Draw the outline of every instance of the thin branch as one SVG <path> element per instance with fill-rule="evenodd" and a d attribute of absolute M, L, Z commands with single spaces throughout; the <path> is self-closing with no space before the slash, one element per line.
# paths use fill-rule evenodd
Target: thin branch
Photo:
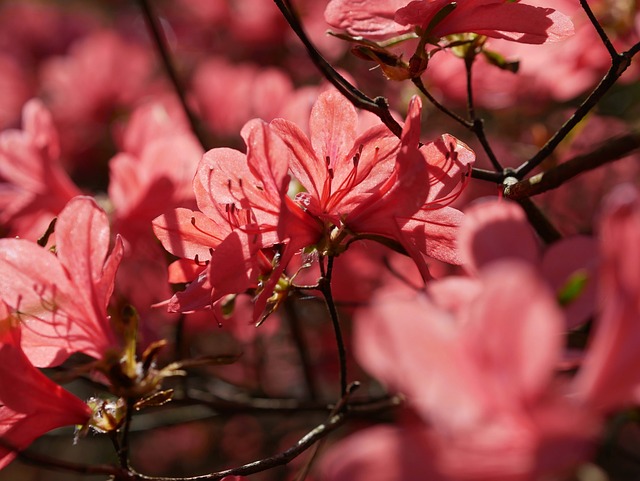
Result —
<path fill-rule="evenodd" d="M 303 374 L 309 397 L 312 401 L 318 399 L 319 395 L 319 389 L 318 389 L 315 375 L 310 357 L 308 348 L 303 329 L 301 328 L 300 321 L 296 307 L 293 303 L 291 297 L 285 300 L 284 305 L 292 336 L 298 352 L 302 367 Z"/>
<path fill-rule="evenodd" d="M 472 131 L 473 127 L 473 123 L 466 120 L 440 103 L 426 88 L 420 77 L 415 77 L 411 79 L 414 84 L 423 95 L 439 110 L 467 129 Z"/>
<path fill-rule="evenodd" d="M 378 97 L 372 99 L 356 88 L 334 69 L 324 58 L 315 47 L 306 34 L 297 15 L 288 0 L 273 0 L 282 13 L 284 17 L 305 47 L 311 60 L 329 82 L 333 85 L 358 108 L 369 111 L 378 116 L 383 123 L 389 128 L 394 135 L 400 138 L 402 131 L 402 127 L 392 116 L 386 99 L 382 97 Z"/>
<path fill-rule="evenodd" d="M 537 195 L 556 188 L 578 175 L 624 157 L 640 147 L 640 132 L 634 132 L 625 135 L 610 139 L 599 146 L 591 152 L 577 156 L 551 169 L 519 182 L 505 186 L 504 197 L 516 200 Z"/>
<path fill-rule="evenodd" d="M 471 177 L 476 179 L 481 180 L 487 181 L 492 183 L 501 184 L 506 176 L 504 172 L 498 172 L 477 168 L 472 168 L 471 173 Z"/>
<path fill-rule="evenodd" d="M 321 290 L 324 297 L 333 325 L 339 357 L 341 397 L 347 396 L 347 368 L 346 351 L 340 325 L 337 309 L 333 298 L 331 286 L 334 256 L 329 256 L 328 259 L 326 272 L 320 280 Z"/>
<path fill-rule="evenodd" d="M 484 129 L 484 123 L 483 119 L 477 118 L 475 109 L 474 100 L 472 80 L 472 71 L 476 56 L 476 52 L 474 51 L 466 55 L 465 63 L 467 90 L 467 104 L 469 120 L 472 122 L 472 129 L 482 146 L 496 172 L 503 172 L 503 167 L 498 160 L 493 151 L 486 136 Z"/>
<path fill-rule="evenodd" d="M 580 0 L 580 4 L 600 37 L 603 43 L 607 49 L 611 57 L 614 58 L 618 56 L 618 54 L 608 36 L 595 16 L 592 11 L 586 0 Z"/>
<path fill-rule="evenodd" d="M 547 142 L 532 158 L 525 162 L 515 170 L 515 177 L 522 179 L 545 160 L 556 148 L 569 133 L 595 106 L 610 89 L 630 65 L 633 57 L 640 49 L 640 44 L 636 44 L 626 52 L 618 53 L 613 47 L 598 22 L 584 0 L 580 0 L 582 5 L 601 37 L 607 49 L 611 55 L 611 67 L 596 87 L 580 105 L 574 113 Z"/>
<path fill-rule="evenodd" d="M 208 146 L 206 140 L 206 136 L 202 130 L 200 122 L 188 105 L 186 98 L 185 90 L 179 78 L 176 70 L 172 62 L 167 43 L 160 23 L 152 10 L 148 0 L 137 0 L 143 12 L 147 26 L 152 36 L 157 50 L 160 55 L 165 71 L 169 78 L 178 97 L 182 107 L 187 117 L 192 130 L 204 150 L 208 150 Z"/>
<path fill-rule="evenodd" d="M 154 477 L 143 475 L 135 472 L 132 478 L 138 481 L 191 481 L 218 480 L 228 476 L 244 476 L 264 471 L 279 466 L 286 465 L 317 442 L 339 427 L 344 424 L 347 418 L 344 412 L 333 416 L 326 422 L 317 426 L 298 441 L 298 442 L 288 449 L 271 457 L 243 465 L 239 467 L 200 476 L 180 478 Z"/>
<path fill-rule="evenodd" d="M 547 218 L 535 203 L 527 197 L 523 197 L 516 200 L 521 206 L 525 212 L 530 223 L 545 243 L 551 244 L 561 239 L 562 235 L 560 233 Z M 507 177 L 504 182 L 505 189 L 518 181 L 515 177 Z"/>
<path fill-rule="evenodd" d="M 123 469 L 129 469 L 129 449 L 130 437 L 129 437 L 135 401 L 131 398 L 127 398 L 126 403 L 126 409 L 125 418 L 122 427 L 122 434 L 117 453 L 120 465 Z"/>

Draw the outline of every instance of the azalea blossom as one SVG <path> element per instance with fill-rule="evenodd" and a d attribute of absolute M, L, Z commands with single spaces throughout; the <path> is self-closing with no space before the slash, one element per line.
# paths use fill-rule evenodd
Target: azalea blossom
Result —
<path fill-rule="evenodd" d="M 418 97 L 413 97 L 400 142 L 381 123 L 356 136 L 357 114 L 353 106 L 337 91 L 328 91 L 320 95 L 310 114 L 310 139 L 294 124 L 282 119 L 273 120 L 269 126 L 283 139 L 291 153 L 291 172 L 304 189 L 292 200 L 285 198 L 279 232 L 299 249 L 315 245 L 319 250 L 339 254 L 349 240 L 360 238 L 374 238 L 383 242 L 394 242 L 406 250 L 418 264 L 424 276 L 429 277 L 423 255 L 428 255 L 447 262 L 458 263 L 454 239 L 462 214 L 448 205 L 460 192 L 475 156 L 464 144 L 448 134 L 419 148 L 421 102 Z"/>
<path fill-rule="evenodd" d="M 20 327 L 16 317 L 10 313 L 6 305 L 0 301 L 0 380 L 0 469 L 2 469 L 15 458 L 16 454 L 11 448 L 19 451 L 26 448 L 38 437 L 55 428 L 71 425 L 83 425 L 90 420 L 92 413 L 90 409 L 85 403 L 50 380 L 31 364 L 20 345 Z"/>
<path fill-rule="evenodd" d="M 567 322 L 567 327 L 573 328 L 587 321 L 595 312 L 598 255 L 597 242 L 593 238 L 586 236 L 575 236 L 564 238 L 542 250 L 540 244 L 521 207 L 517 203 L 496 199 L 482 199 L 465 209 L 465 217 L 459 233 L 458 244 L 465 269 L 472 275 L 477 274 L 486 266 L 498 260 L 511 259 L 520 259 L 539 269 L 541 275 L 556 294 L 559 304 L 563 306 Z"/>
<path fill-rule="evenodd" d="M 600 225 L 600 246 L 602 261 L 600 272 L 599 293 L 597 298 L 601 314 L 595 321 L 595 332 L 589 346 L 583 365 L 576 379 L 576 389 L 588 403 L 601 410 L 608 412 L 636 404 L 640 401 L 640 356 L 638 352 L 638 323 L 640 319 L 640 192 L 630 185 L 623 185 L 616 189 L 606 200 Z"/>
<path fill-rule="evenodd" d="M 325 17 L 328 23 L 353 35 L 375 40 L 385 39 L 413 31 L 417 26 L 436 41 L 445 36 L 455 34 L 472 33 L 524 43 L 538 44 L 562 39 L 573 34 L 573 25 L 567 16 L 551 8 L 536 7 L 519 1 L 501 0 L 459 0 L 455 2 L 448 0 L 417 0 L 409 2 L 405 0 L 376 0 L 368 2 L 353 0 L 331 0 L 325 12 Z"/>
<path fill-rule="evenodd" d="M 91 197 L 76 197 L 67 204 L 58 217 L 55 229 L 55 253 L 29 240 L 13 238 L 0 239 L 0 299 L 4 300 L 15 317 L 22 323 L 22 346 L 33 364 L 40 367 L 59 365 L 73 352 L 81 352 L 99 359 L 107 349 L 118 345 L 118 340 L 112 328 L 106 309 L 113 291 L 116 272 L 123 255 L 123 242 L 117 235 L 113 249 L 109 252 L 111 239 L 108 218 Z"/>
<path fill-rule="evenodd" d="M 23 106 L 23 130 L 8 129 L 0 133 L 0 224 L 12 235 L 16 235 L 35 241 L 45 233 L 48 225 L 69 200 L 80 194 L 80 190 L 75 186 L 64 170 L 60 161 L 60 148 L 58 135 L 50 113 L 38 99 L 32 99 Z"/>
<path fill-rule="evenodd" d="M 570 386 L 555 378 L 555 369 L 562 352 L 563 315 L 546 285 L 531 267 L 517 260 L 495 262 L 482 270 L 480 286 L 454 309 L 445 308 L 422 294 L 400 289 L 388 290 L 378 295 L 371 308 L 356 318 L 355 346 L 357 358 L 365 368 L 388 386 L 406 395 L 408 411 L 397 427 L 375 428 L 336 448 L 325 460 L 326 480 L 367 479 L 380 481 L 389 479 L 420 480 L 429 472 L 435 480 L 518 481 L 541 479 L 547 476 L 563 476 L 591 456 L 600 427 L 600 415 L 572 396 Z M 360 471 L 372 457 L 380 464 L 380 471 Z M 358 442 L 364 444 L 362 449 L 350 450 Z M 466 289 L 466 283 L 461 283 L 457 290 Z M 364 448 L 373 444 L 372 451 Z"/>
<path fill-rule="evenodd" d="M 194 179 L 193 185 L 199 211 L 181 208 L 167 213 L 152 221 L 154 232 L 167 250 L 181 259 L 170 266 L 170 282 L 191 282 L 186 291 L 176 294 L 169 302 L 169 311 L 182 312 L 210 308 L 228 294 L 237 294 L 258 286 L 258 278 L 272 270 L 271 260 L 261 250 L 274 248 L 281 240 L 277 232 L 281 200 L 288 186 L 288 152 L 278 137 L 269 130 L 268 124 L 254 119 L 241 130 L 247 146 L 247 154 L 228 148 L 212 149 L 203 156 Z M 256 318 L 260 318 L 270 292 L 266 286 L 256 308 Z"/>

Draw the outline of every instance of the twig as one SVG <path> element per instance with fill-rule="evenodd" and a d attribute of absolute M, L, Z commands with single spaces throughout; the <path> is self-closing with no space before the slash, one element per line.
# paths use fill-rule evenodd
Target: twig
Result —
<path fill-rule="evenodd" d="M 418 89 L 437 109 L 457 122 L 467 129 L 472 130 L 473 126 L 472 122 L 466 120 L 440 103 L 426 88 L 420 77 L 415 77 L 411 79 L 414 84 Z"/>
<path fill-rule="evenodd" d="M 291 298 L 285 300 L 284 305 L 292 336 L 298 352 L 302 366 L 303 374 L 307 388 L 309 399 L 313 400 L 317 400 L 319 396 L 319 391 L 313 369 L 306 340 L 305 339 L 303 330 L 300 325 L 300 319 Z"/>
<path fill-rule="evenodd" d="M 339 358 L 341 398 L 347 396 L 347 366 L 346 351 L 340 325 L 337 309 L 333 298 L 331 286 L 334 256 L 329 255 L 328 258 L 326 271 L 320 280 L 321 291 L 323 295 L 333 324 Z"/>
<path fill-rule="evenodd" d="M 618 54 L 616 50 L 612 44 L 608 36 L 596 18 L 586 0 L 580 0 L 580 4 L 594 27 L 599 35 L 603 43 L 607 49 L 611 57 L 615 58 Z"/>
<path fill-rule="evenodd" d="M 519 182 L 505 186 L 504 197 L 516 200 L 537 195 L 556 188 L 579 174 L 592 170 L 607 163 L 617 160 L 640 148 L 640 132 L 634 132 L 629 134 L 610 139 L 591 152 L 577 156 L 551 169 Z"/>
<path fill-rule="evenodd" d="M 560 233 L 547 218 L 533 201 L 527 197 L 523 197 L 516 200 L 521 206 L 525 212 L 530 223 L 545 243 L 551 244 L 561 239 L 562 235 Z M 505 190 L 511 185 L 512 185 L 518 181 L 515 177 L 507 177 L 504 182 Z"/>
<path fill-rule="evenodd" d="M 131 398 L 127 398 L 126 403 L 126 409 L 125 418 L 122 427 L 122 434 L 117 453 L 120 464 L 123 469 L 129 469 L 129 444 L 130 440 L 129 437 L 132 420 L 135 401 Z"/>
<path fill-rule="evenodd" d="M 356 88 L 341 75 L 328 63 L 311 42 L 303 29 L 298 17 L 288 0 L 274 0 L 274 2 L 280 10 L 288 23 L 306 48 L 310 58 L 314 64 L 329 82 L 333 85 L 358 108 L 371 112 L 378 116 L 383 123 L 399 138 L 402 132 L 402 127 L 392 116 L 386 99 L 382 97 L 378 97 L 372 99 Z"/>
<path fill-rule="evenodd" d="M 221 479 L 227 476 L 241 476 L 248 475 L 264 471 L 279 466 L 285 465 L 312 446 L 318 441 L 342 425 L 347 419 L 346 413 L 341 413 L 331 417 L 327 422 L 317 426 L 298 441 L 298 442 L 288 449 L 271 457 L 243 465 L 239 467 L 200 476 L 179 478 L 155 477 L 148 476 L 138 473 L 134 473 L 133 479 L 140 481 L 201 481 L 208 480 L 212 481 Z"/>
<path fill-rule="evenodd" d="M 146 23 L 150 31 L 155 44 L 156 48 L 159 53 L 165 70 L 169 78 L 178 97 L 182 107 L 187 117 L 192 130 L 204 150 L 208 150 L 209 147 L 206 140 L 206 136 L 202 130 L 201 125 L 193 112 L 188 105 L 185 94 L 185 90 L 179 78 L 170 56 L 167 42 L 158 19 L 153 12 L 148 0 L 137 0 L 143 12 Z"/>
<path fill-rule="evenodd" d="M 588 6 L 585 0 L 581 0 L 581 4 L 598 32 L 611 56 L 611 67 L 596 87 L 580 105 L 574 113 L 547 142 L 532 158 L 525 162 L 514 171 L 516 179 L 522 179 L 546 159 L 577 124 L 588 114 L 615 83 L 629 66 L 633 57 L 640 49 L 640 44 L 636 44 L 626 52 L 618 53 L 612 45 Z"/>
<path fill-rule="evenodd" d="M 472 124 L 472 129 L 482 146 L 496 172 L 503 172 L 503 167 L 498 160 L 493 151 L 486 136 L 484 129 L 484 123 L 483 119 L 477 118 L 475 108 L 472 81 L 472 69 L 475 62 L 476 54 L 475 50 L 468 52 L 465 58 L 465 63 L 467 90 L 467 103 L 469 120 Z"/>

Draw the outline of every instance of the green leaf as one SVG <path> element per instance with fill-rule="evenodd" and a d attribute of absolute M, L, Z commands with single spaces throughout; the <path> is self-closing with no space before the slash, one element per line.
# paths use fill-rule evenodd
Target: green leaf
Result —
<path fill-rule="evenodd" d="M 577 300 L 584 291 L 589 281 L 588 275 L 585 270 L 579 270 L 572 274 L 567 281 L 559 290 L 557 294 L 557 299 L 561 306 L 566 306 Z"/>

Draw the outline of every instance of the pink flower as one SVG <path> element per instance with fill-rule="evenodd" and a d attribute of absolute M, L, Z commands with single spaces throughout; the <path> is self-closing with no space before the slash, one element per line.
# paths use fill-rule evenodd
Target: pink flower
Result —
<path fill-rule="evenodd" d="M 601 410 L 608 412 L 637 403 L 640 399 L 640 358 L 638 354 L 640 310 L 640 195 L 634 187 L 626 185 L 617 189 L 606 201 L 600 228 L 600 243 L 602 260 L 598 298 L 601 312 L 595 323 L 595 332 L 588 348 L 584 362 L 576 380 L 576 390 L 586 402 Z"/>
<path fill-rule="evenodd" d="M 291 153 L 291 171 L 305 191 L 297 194 L 294 201 L 286 198 L 279 230 L 282 237 L 287 237 L 299 248 L 315 245 L 321 250 L 340 252 L 345 239 L 371 238 L 399 244 L 410 254 L 421 268 L 424 276 L 428 277 L 423 254 L 450 262 L 457 262 L 454 241 L 456 229 L 462 217 L 460 212 L 447 206 L 458 194 L 475 156 L 465 145 L 448 135 L 419 147 L 421 102 L 417 96 L 413 98 L 400 142 L 381 124 L 356 136 L 357 115 L 353 106 L 335 90 L 321 94 L 312 111 L 310 121 L 310 139 L 293 123 L 280 119 L 273 120 L 269 126 L 283 139 Z"/>
<path fill-rule="evenodd" d="M 516 203 L 494 199 L 482 199 L 465 210 L 465 218 L 460 230 L 458 244 L 465 268 L 471 275 L 478 274 L 485 267 L 496 261 L 507 259 L 519 259 L 538 269 L 541 275 L 555 293 L 559 303 L 563 306 L 569 328 L 573 328 L 587 321 L 594 314 L 597 278 L 596 270 L 598 258 L 596 240 L 586 236 L 576 236 L 564 238 L 548 247 L 542 252 L 541 246 L 522 209 Z"/>
<path fill-rule="evenodd" d="M 211 307 L 228 294 L 241 293 L 250 288 L 257 288 L 259 276 L 270 273 L 273 266 L 262 250 L 274 248 L 281 240 L 277 233 L 277 228 L 282 198 L 288 186 L 288 151 L 263 121 L 255 120 L 246 124 L 241 133 L 247 145 L 247 154 L 227 148 L 212 149 L 203 156 L 194 180 L 194 190 L 199 210 L 177 209 L 153 220 L 154 232 L 167 250 L 181 259 L 170 267 L 171 282 L 193 281 L 186 290 L 174 296 L 169 303 L 169 310 L 176 312 L 187 312 Z M 270 292 L 266 286 L 256 308 L 256 319 L 260 316 Z"/>
<path fill-rule="evenodd" d="M 110 347 L 117 346 L 117 339 L 112 329 L 106 311 L 114 286 L 115 274 L 123 254 L 122 240 L 117 236 L 113 250 L 109 253 L 111 239 L 108 218 L 91 197 L 77 197 L 70 201 L 58 217 L 55 230 L 55 253 L 25 239 L 0 239 L 0 295 L 23 326 L 22 345 L 29 359 L 37 366 L 44 367 L 58 365 L 74 352 L 81 352 L 98 359 Z"/>
<path fill-rule="evenodd" d="M 39 100 L 33 99 L 23 107 L 23 130 L 6 130 L 0 134 L 0 222 L 10 235 L 36 240 L 44 234 L 49 224 L 69 200 L 81 193 L 68 177 L 60 162 L 60 150 L 58 138 L 50 113 Z"/>
<path fill-rule="evenodd" d="M 377 429 L 368 443 L 379 444 L 372 455 L 388 460 L 382 474 L 370 473 L 372 480 L 393 479 L 422 480 L 425 473 L 431 473 L 436 480 L 514 481 L 539 479 L 545 476 L 562 476 L 591 455 L 600 424 L 598 415 L 583 407 L 569 394 L 569 386 L 555 377 L 555 368 L 562 351 L 563 316 L 546 286 L 529 266 L 514 260 L 498 262 L 484 268 L 481 274 L 481 288 L 453 311 L 436 305 L 429 298 L 404 290 L 389 291 L 378 296 L 369 312 L 363 312 L 356 320 L 355 345 L 357 358 L 367 370 L 390 387 L 405 394 L 409 410 L 407 422 L 394 429 Z M 361 465 L 368 455 L 358 449 L 353 455 L 349 449 L 337 447 L 341 461 L 334 454 L 328 461 L 333 480 L 359 479 L 352 464 Z M 335 462 L 340 470 L 331 467 Z"/>
<path fill-rule="evenodd" d="M 91 411 L 85 403 L 60 387 L 45 376 L 31 364 L 20 347 L 20 329 L 17 325 L 16 317 L 9 314 L 9 309 L 0 300 L 0 461 L 0 469 L 4 468 L 17 454 L 10 447 L 20 451 L 30 445 L 36 438 L 53 429 L 69 425 L 83 425 L 91 418 Z"/>
<path fill-rule="evenodd" d="M 419 0 L 408 2 L 406 0 L 363 2 L 352 0 L 332 0 L 328 6 L 325 15 L 327 22 L 334 26 L 347 30 L 350 34 L 371 39 L 384 39 L 412 31 L 418 26 L 436 41 L 442 37 L 453 34 L 472 33 L 524 43 L 538 44 L 562 39 L 573 34 L 573 26 L 568 17 L 551 8 L 535 7 L 524 3 L 505 0 L 459 0 L 455 2 L 448 0 Z M 453 8 L 444 18 L 438 18 L 444 8 Z"/>
<path fill-rule="evenodd" d="M 294 91 L 291 80 L 283 71 L 273 68 L 260 68 L 253 64 L 233 64 L 220 58 L 213 58 L 199 65 L 193 77 L 193 95 L 202 116 L 213 132 L 220 136 L 237 136 L 237 133 L 247 121 L 256 117 L 268 121 L 276 117 L 278 113 L 289 100 Z"/>
<path fill-rule="evenodd" d="M 67 55 L 49 58 L 41 67 L 41 82 L 42 92 L 60 128 L 63 152 L 76 154 L 86 151 L 104 134 L 103 126 L 114 113 L 115 108 L 128 107 L 149 93 L 153 58 L 147 48 L 125 39 L 113 31 L 104 30 L 94 32 L 74 42 L 70 47 Z"/>

